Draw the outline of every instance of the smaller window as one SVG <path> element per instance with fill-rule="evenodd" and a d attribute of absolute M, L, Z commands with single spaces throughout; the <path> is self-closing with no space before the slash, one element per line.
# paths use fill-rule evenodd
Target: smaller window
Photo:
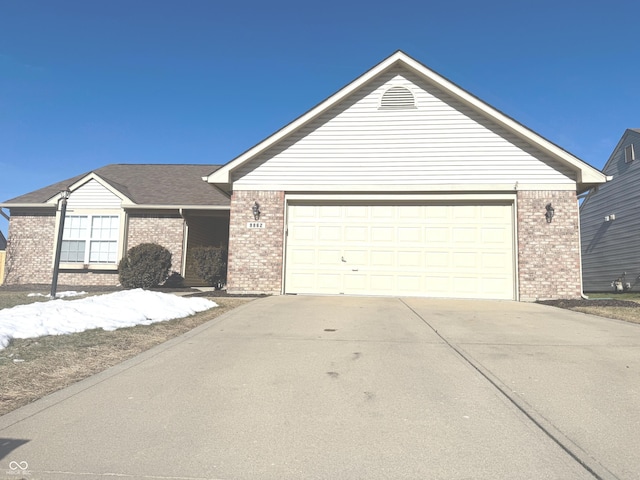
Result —
<path fill-rule="evenodd" d="M 634 144 L 631 144 L 625 147 L 625 163 L 630 163 L 635 160 Z"/>
<path fill-rule="evenodd" d="M 400 86 L 394 86 L 385 91 L 381 98 L 380 109 L 405 109 L 416 108 L 415 99 L 412 93 L 408 88 Z"/>

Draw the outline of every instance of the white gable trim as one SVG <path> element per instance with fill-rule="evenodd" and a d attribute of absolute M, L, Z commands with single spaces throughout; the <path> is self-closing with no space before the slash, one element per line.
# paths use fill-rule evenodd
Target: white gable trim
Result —
<path fill-rule="evenodd" d="M 225 185 L 231 184 L 231 173 L 244 164 L 285 138 L 323 113 L 376 77 L 396 65 L 401 65 L 415 72 L 442 89 L 458 100 L 469 106 L 529 143 L 534 145 L 577 173 L 578 190 L 584 190 L 587 184 L 592 185 L 606 182 L 606 177 L 601 172 L 492 107 L 402 52 L 398 51 L 362 75 L 315 107 L 207 177 L 203 177 L 210 183 Z"/>
<path fill-rule="evenodd" d="M 68 190 L 72 193 L 77 190 L 93 179 L 121 200 L 123 205 L 135 205 L 135 203 L 129 198 L 116 189 L 108 182 L 95 173 L 91 172 L 74 183 L 69 186 Z M 59 197 L 59 193 L 58 193 L 45 202 L 51 204 L 57 204 Z"/>

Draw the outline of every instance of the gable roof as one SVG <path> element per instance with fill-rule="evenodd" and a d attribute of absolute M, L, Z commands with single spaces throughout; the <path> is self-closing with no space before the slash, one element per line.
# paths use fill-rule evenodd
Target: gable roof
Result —
<path fill-rule="evenodd" d="M 606 182 L 606 177 L 598 170 L 504 114 L 417 61 L 401 51 L 397 51 L 389 57 L 298 118 L 211 174 L 205 179 L 210 183 L 217 184 L 226 189 L 232 184 L 232 172 L 244 165 L 260 154 L 305 126 L 369 82 L 383 74 L 390 69 L 399 66 L 406 68 L 430 83 L 440 88 L 465 105 L 514 134 L 521 139 L 545 152 L 561 164 L 576 173 L 578 191 L 583 191 L 595 185 Z"/>
<path fill-rule="evenodd" d="M 130 208 L 156 208 L 160 207 L 175 208 L 195 207 L 202 208 L 229 208 L 229 198 L 216 187 L 201 179 L 220 167 L 216 165 L 174 164 L 111 164 L 88 173 L 82 174 L 0 203 L 1 207 L 55 206 L 59 192 L 69 188 L 74 190 L 93 178 L 100 182 L 123 199 L 123 206 Z"/>
<path fill-rule="evenodd" d="M 6 250 L 6 245 L 7 243 L 3 233 L 0 230 L 0 251 L 5 250 Z"/>

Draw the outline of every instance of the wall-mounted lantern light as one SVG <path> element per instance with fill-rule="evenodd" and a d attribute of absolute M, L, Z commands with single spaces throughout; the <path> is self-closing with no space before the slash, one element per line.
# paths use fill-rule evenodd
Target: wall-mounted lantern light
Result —
<path fill-rule="evenodd" d="M 71 193 L 68 189 L 60 192 L 59 202 L 60 204 L 60 214 L 57 237 L 53 274 L 50 297 L 51 299 L 55 299 L 57 287 L 60 259 L 65 220 L 67 205 L 67 201 L 69 198 Z"/>
<path fill-rule="evenodd" d="M 252 207 L 252 211 L 254 218 L 255 221 L 258 221 L 260 218 L 261 213 L 260 210 L 260 206 L 256 200 L 254 204 Z"/>
<path fill-rule="evenodd" d="M 551 203 L 548 203 L 545 208 L 546 208 L 546 212 L 545 215 L 547 223 L 551 223 L 555 213 L 554 210 L 554 209 Z"/>

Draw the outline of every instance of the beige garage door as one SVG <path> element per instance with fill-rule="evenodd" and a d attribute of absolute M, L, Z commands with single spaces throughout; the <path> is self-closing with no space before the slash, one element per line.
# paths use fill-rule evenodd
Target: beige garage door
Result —
<path fill-rule="evenodd" d="M 294 204 L 288 206 L 285 276 L 285 293 L 420 296 L 459 298 L 514 299 L 515 284 L 514 278 L 513 221 L 512 204 L 484 204 L 374 205 Z"/>

